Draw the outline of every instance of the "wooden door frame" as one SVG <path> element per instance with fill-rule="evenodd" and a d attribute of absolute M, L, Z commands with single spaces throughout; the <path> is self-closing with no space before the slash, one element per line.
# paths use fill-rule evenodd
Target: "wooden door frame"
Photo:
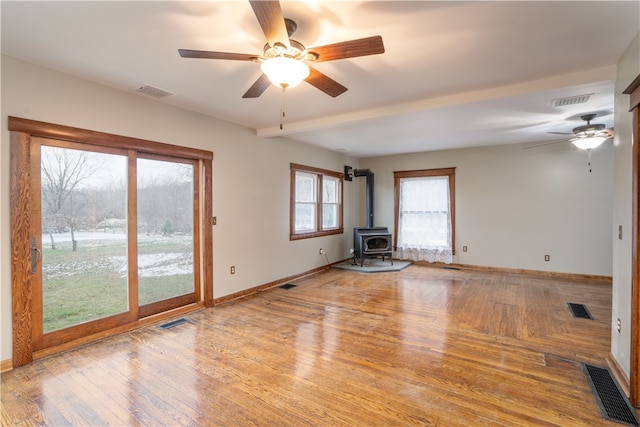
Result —
<path fill-rule="evenodd" d="M 640 406 L 640 348 L 640 295 L 640 226 L 640 187 L 639 183 L 640 177 L 640 100 L 640 76 L 639 74 L 627 89 L 622 93 L 630 95 L 630 109 L 633 113 L 632 175 L 632 280 L 630 342 L 630 401 L 634 407 Z"/>
<path fill-rule="evenodd" d="M 32 207 L 33 193 L 31 171 L 31 137 L 39 137 L 86 143 L 99 146 L 111 146 L 116 142 L 142 152 L 163 155 L 169 147 L 172 153 L 199 161 L 203 168 L 202 222 L 201 232 L 202 274 L 201 288 L 203 292 L 200 304 L 207 307 L 213 304 L 212 221 L 212 168 L 213 153 L 208 151 L 98 132 L 14 117 L 8 117 L 8 127 L 10 134 L 10 190 L 11 259 L 12 321 L 13 345 L 12 366 L 17 367 L 30 363 L 34 357 L 33 328 L 33 313 L 31 261 L 31 217 L 28 213 Z M 107 336 L 110 332 L 104 332 L 99 336 Z M 114 333 L 123 330 L 119 328 Z"/>

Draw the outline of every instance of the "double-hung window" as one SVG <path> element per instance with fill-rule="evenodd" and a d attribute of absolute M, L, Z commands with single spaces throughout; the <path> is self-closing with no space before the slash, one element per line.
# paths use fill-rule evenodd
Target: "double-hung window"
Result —
<path fill-rule="evenodd" d="M 342 220 L 343 216 L 342 203 L 342 182 L 343 174 L 322 169 L 296 164 L 291 164 L 291 205 L 290 236 L 291 240 L 334 234 L 338 234 L 343 232 Z"/>
<path fill-rule="evenodd" d="M 454 252 L 455 232 L 455 168 L 394 172 L 396 215 L 395 228 L 397 254 L 399 258 L 420 261 L 451 263 Z"/>

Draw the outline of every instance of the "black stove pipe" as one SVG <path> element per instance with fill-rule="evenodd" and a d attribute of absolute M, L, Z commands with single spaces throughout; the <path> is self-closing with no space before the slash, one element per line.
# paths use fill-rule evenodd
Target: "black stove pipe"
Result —
<path fill-rule="evenodd" d="M 374 176 L 373 172 L 369 169 L 355 169 L 352 174 L 357 177 L 366 176 L 366 204 L 367 226 L 369 228 L 374 228 Z"/>

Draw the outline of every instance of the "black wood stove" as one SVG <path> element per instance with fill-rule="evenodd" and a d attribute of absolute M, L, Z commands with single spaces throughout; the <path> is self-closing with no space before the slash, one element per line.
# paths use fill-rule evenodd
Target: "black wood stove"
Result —
<path fill-rule="evenodd" d="M 354 236 L 353 263 L 355 266 L 358 262 L 362 268 L 365 258 L 373 258 L 382 256 L 383 262 L 387 256 L 393 266 L 393 255 L 392 236 L 387 227 L 374 227 L 374 174 L 368 169 L 353 169 L 349 166 L 345 166 L 345 180 L 351 181 L 353 176 L 359 177 L 366 176 L 366 203 L 367 227 L 354 227 Z"/>
<path fill-rule="evenodd" d="M 362 268 L 365 258 L 374 258 L 382 256 L 383 262 L 387 256 L 393 266 L 392 234 L 388 232 L 387 227 L 354 227 L 354 251 L 353 256 L 355 265 L 358 260 Z"/>

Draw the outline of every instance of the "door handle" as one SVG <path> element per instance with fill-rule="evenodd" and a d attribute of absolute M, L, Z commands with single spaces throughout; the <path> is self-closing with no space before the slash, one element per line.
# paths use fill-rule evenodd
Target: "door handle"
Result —
<path fill-rule="evenodd" d="M 31 237 L 31 274 L 36 273 L 37 265 L 41 258 L 41 252 L 37 246 L 36 238 L 35 237 Z"/>

